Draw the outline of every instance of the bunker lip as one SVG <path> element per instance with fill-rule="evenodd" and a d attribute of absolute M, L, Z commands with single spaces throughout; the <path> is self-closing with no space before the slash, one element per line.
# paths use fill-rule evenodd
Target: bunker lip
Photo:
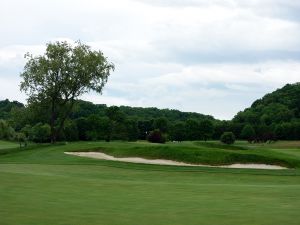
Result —
<path fill-rule="evenodd" d="M 126 162 L 135 163 L 147 164 L 164 165 L 184 166 L 213 167 L 225 168 L 254 169 L 272 169 L 274 170 L 287 169 L 286 167 L 278 166 L 278 165 L 256 164 L 243 164 L 237 163 L 229 165 L 224 165 L 216 166 L 201 164 L 192 164 L 181 162 L 171 160 L 159 159 L 146 159 L 138 157 L 129 157 L 119 158 L 105 154 L 106 153 L 96 152 L 64 152 L 65 154 L 78 156 L 92 158 L 96 159 L 100 159 L 114 161 Z"/>

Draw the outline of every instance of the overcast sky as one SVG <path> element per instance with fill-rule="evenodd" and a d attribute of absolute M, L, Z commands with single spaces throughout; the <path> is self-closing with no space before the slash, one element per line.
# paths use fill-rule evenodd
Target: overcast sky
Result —
<path fill-rule="evenodd" d="M 26 96 L 19 91 L 20 75 L 25 63 L 24 53 L 43 54 L 46 42 L 58 40 L 67 40 L 71 42 L 79 39 L 94 49 L 101 50 L 117 68 L 111 75 L 102 96 L 93 93 L 83 96 L 83 99 L 98 103 L 104 103 L 110 105 L 122 105 L 178 109 L 184 111 L 190 111 L 213 115 L 220 119 L 230 119 L 239 111 L 250 106 L 254 100 L 286 84 L 300 81 L 300 1 L 295 0 L 132 0 L 18 0 L 0 0 L 0 99 L 18 100 L 26 103 Z"/>

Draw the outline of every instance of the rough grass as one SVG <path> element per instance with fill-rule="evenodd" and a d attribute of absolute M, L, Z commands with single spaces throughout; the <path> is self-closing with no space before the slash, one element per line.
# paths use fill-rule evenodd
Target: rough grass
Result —
<path fill-rule="evenodd" d="M 184 224 L 193 225 L 210 225 L 214 224 L 223 225 L 239 224 L 248 225 L 258 224 L 263 225 L 279 225 L 283 224 L 296 225 L 300 223 L 299 209 L 300 205 L 300 176 L 299 169 L 276 171 L 237 169 L 165 166 L 125 163 L 91 159 L 73 156 L 65 155 L 64 151 L 84 150 L 102 148 L 120 154 L 116 149 L 122 149 L 126 152 L 141 152 L 140 147 L 150 150 L 157 149 L 157 145 L 142 143 L 123 143 L 82 142 L 65 145 L 51 146 L 47 145 L 35 146 L 30 149 L 19 151 L 12 151 L 4 155 L 0 155 L 0 225 L 31 225 L 35 224 L 52 225 L 65 225 L 69 224 L 84 225 L 88 224 L 99 225 L 162 225 L 180 225 Z M 292 157 L 299 160 L 299 150 L 295 149 L 258 149 L 254 151 L 265 151 L 277 157 Z M 186 151 L 197 151 L 193 148 L 205 149 L 214 153 L 214 148 L 199 147 L 193 143 L 189 142 L 178 145 L 182 147 L 186 146 Z M 163 146 L 159 151 L 178 151 L 175 144 L 171 143 Z M 239 151 L 244 152 L 249 150 L 238 150 L 218 149 L 224 152 Z"/>
<path fill-rule="evenodd" d="M 244 146 L 234 145 L 229 145 L 217 142 L 211 142 L 213 141 L 205 142 L 201 141 L 203 142 L 193 142 L 197 145 L 209 148 L 219 149 L 234 150 L 245 150 L 250 149 Z"/>

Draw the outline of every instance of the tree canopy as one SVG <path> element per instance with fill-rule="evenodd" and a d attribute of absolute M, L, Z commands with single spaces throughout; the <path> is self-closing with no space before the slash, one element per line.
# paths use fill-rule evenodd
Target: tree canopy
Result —
<path fill-rule="evenodd" d="M 28 53 L 25 56 L 27 62 L 21 75 L 23 80 L 21 83 L 21 89 L 29 96 L 28 103 L 39 103 L 49 107 L 50 111 L 51 141 L 55 142 L 57 136 L 63 127 L 65 121 L 71 112 L 76 99 L 83 94 L 92 90 L 101 93 L 104 86 L 112 70 L 114 70 L 114 65 L 108 61 L 101 51 L 94 51 L 88 46 L 79 41 L 74 45 L 64 42 L 47 43 L 46 51 L 43 55 L 35 56 Z"/>

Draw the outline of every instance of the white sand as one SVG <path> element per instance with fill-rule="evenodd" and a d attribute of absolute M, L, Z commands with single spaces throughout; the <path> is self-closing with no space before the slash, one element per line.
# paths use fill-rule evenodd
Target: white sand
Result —
<path fill-rule="evenodd" d="M 136 163 L 148 164 L 165 165 L 186 166 L 195 166 L 210 167 L 231 168 L 237 168 L 258 169 L 287 169 L 284 167 L 274 165 L 260 164 L 235 164 L 227 165 L 215 166 L 200 164 L 191 164 L 169 160 L 159 159 L 146 159 L 137 157 L 119 158 L 114 157 L 100 152 L 65 152 L 65 154 L 91 158 L 101 159 L 115 161 L 127 162 Z"/>

